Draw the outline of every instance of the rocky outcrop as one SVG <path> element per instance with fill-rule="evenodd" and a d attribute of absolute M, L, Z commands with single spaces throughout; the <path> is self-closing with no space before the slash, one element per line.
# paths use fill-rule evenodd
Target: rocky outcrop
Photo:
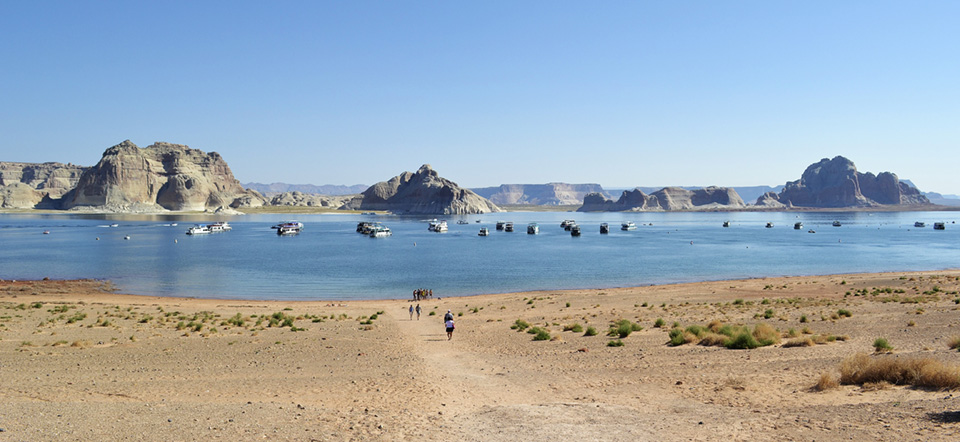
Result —
<path fill-rule="evenodd" d="M 281 193 L 270 199 L 269 204 L 273 206 L 289 206 L 312 207 L 322 207 L 339 208 L 346 204 L 359 195 L 349 195 L 333 196 L 310 194 L 295 191 Z"/>
<path fill-rule="evenodd" d="M 215 152 L 207 153 L 181 145 L 159 142 L 144 148 L 140 148 L 128 140 L 106 150 L 98 164 L 83 173 L 79 179 L 76 188 L 64 195 L 61 204 L 61 208 L 94 207 L 106 210 L 123 211 L 130 207 L 145 207 L 154 206 L 161 210 L 190 211 L 214 210 L 227 206 L 239 207 L 242 200 L 264 202 L 258 193 L 245 191 L 235 178 L 223 158 Z"/>
<path fill-rule="evenodd" d="M 506 205 L 580 205 L 585 196 L 591 193 L 607 194 L 599 184 L 582 184 L 548 183 L 546 184 L 506 184 L 496 187 L 478 188 L 470 189 L 479 195 L 488 199 L 495 204 Z"/>
<path fill-rule="evenodd" d="M 300 192 L 306 194 L 329 195 L 341 196 L 348 195 L 357 195 L 365 190 L 370 186 L 360 184 L 347 186 L 345 185 L 334 185 L 290 184 L 277 182 L 269 184 L 251 182 L 249 183 L 242 183 L 243 187 L 257 191 L 263 195 L 272 197 L 283 193 L 294 192 Z"/>
<path fill-rule="evenodd" d="M 462 188 L 455 183 L 442 177 L 426 163 L 416 173 L 406 172 L 387 181 L 378 183 L 370 187 L 358 196 L 340 208 L 355 210 L 383 210 L 398 213 L 421 214 L 476 214 L 502 211 L 499 207 L 468 189 Z"/>
<path fill-rule="evenodd" d="M 641 211 L 724 210 L 745 208 L 744 203 L 734 189 L 719 187 L 710 187 L 693 190 L 689 190 L 678 187 L 666 187 L 648 195 L 639 189 L 624 191 L 617 201 L 608 200 L 602 194 L 594 193 L 587 195 L 578 211 L 582 212 L 603 211 Z"/>
<path fill-rule="evenodd" d="M 88 168 L 76 165 L 51 162 L 40 163 L 0 162 L 0 207 L 9 208 L 37 208 L 54 205 L 49 201 L 59 198 L 75 186 L 83 172 Z"/>
<path fill-rule="evenodd" d="M 805 207 L 822 208 L 867 207 L 882 205 L 917 205 L 930 204 L 929 200 L 915 188 L 906 183 L 900 182 L 896 174 L 887 171 L 875 176 L 871 173 L 859 173 L 851 160 L 840 156 L 831 159 L 824 159 L 807 167 L 799 180 L 786 183 L 784 189 L 777 195 L 766 194 L 757 200 L 757 205 L 765 207 Z"/>

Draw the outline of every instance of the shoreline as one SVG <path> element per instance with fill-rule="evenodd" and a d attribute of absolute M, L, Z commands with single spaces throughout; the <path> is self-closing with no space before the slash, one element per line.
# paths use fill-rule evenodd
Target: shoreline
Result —
<path fill-rule="evenodd" d="M 0 389 L 2 437 L 12 440 L 119 440 L 134 434 L 146 441 L 217 439 L 252 440 L 397 440 L 502 442 L 524 440 L 711 440 L 955 440 L 960 428 L 956 415 L 960 399 L 955 393 L 884 383 L 836 385 L 821 391 L 814 387 L 823 376 L 839 377 L 841 364 L 857 353 L 870 359 L 927 358 L 960 370 L 960 353 L 952 345 L 960 340 L 960 270 L 870 273 L 729 280 L 608 289 L 552 290 L 420 300 L 421 318 L 409 312 L 416 303 L 406 300 L 322 301 L 255 301 L 115 294 L 107 280 L 0 280 L 0 365 L 5 377 Z M 685 334 L 713 323 L 774 331 L 773 344 L 748 350 L 698 343 Z M 888 339 L 894 355 L 872 354 L 876 338 Z M 449 341 L 440 318 L 449 310 L 457 327 Z M 673 346 L 675 333 L 685 340 Z"/>

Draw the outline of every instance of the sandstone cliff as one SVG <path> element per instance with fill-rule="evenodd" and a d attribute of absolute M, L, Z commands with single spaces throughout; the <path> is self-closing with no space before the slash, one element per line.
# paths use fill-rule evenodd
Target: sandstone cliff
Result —
<path fill-rule="evenodd" d="M 716 210 L 739 209 L 746 206 L 735 190 L 729 188 L 711 187 L 693 190 L 689 190 L 677 187 L 666 187 L 648 195 L 639 189 L 624 191 L 617 201 L 608 200 L 602 194 L 594 193 L 586 196 L 578 211 L 582 212 L 603 211 L 667 211 L 690 210 Z"/>
<path fill-rule="evenodd" d="M 830 159 L 824 159 L 807 167 L 800 180 L 788 182 L 780 193 L 775 195 L 766 194 L 757 200 L 757 205 L 764 207 L 815 207 L 819 208 L 868 207 L 880 205 L 917 205 L 930 204 L 929 200 L 914 187 L 899 181 L 898 176 L 887 171 L 875 176 L 871 173 L 859 173 L 852 161 L 841 156 Z"/>
<path fill-rule="evenodd" d="M 468 189 L 459 187 L 456 183 L 441 177 L 426 163 L 416 173 L 406 172 L 387 181 L 375 184 L 343 206 L 342 209 L 363 210 L 384 210 L 396 213 L 425 214 L 476 214 L 502 211 L 499 207 Z"/>
<path fill-rule="evenodd" d="M 315 207 L 322 207 L 339 208 L 351 201 L 354 198 L 358 197 L 358 195 L 342 195 L 330 196 L 304 193 L 297 191 L 291 192 L 284 192 L 277 195 L 270 199 L 269 205 L 274 206 L 292 206 Z"/>
<path fill-rule="evenodd" d="M 579 205 L 585 196 L 591 193 L 607 194 L 599 184 L 582 184 L 548 183 L 546 184 L 506 184 L 496 187 L 470 189 L 479 195 L 488 199 L 495 204 L 501 204 L 520 205 L 524 204 L 533 205 Z"/>
<path fill-rule="evenodd" d="M 161 209 L 180 211 L 193 211 L 214 210 L 228 206 L 239 207 L 244 200 L 247 206 L 263 204 L 263 198 L 255 192 L 244 190 L 235 178 L 223 158 L 215 152 L 207 153 L 181 145 L 159 142 L 145 148 L 140 148 L 128 140 L 106 150 L 98 164 L 83 173 L 75 188 L 63 196 L 61 208 L 94 207 L 99 209 L 124 211 L 132 207 L 154 207 Z"/>
<path fill-rule="evenodd" d="M 60 197 L 74 187 L 82 174 L 88 168 L 74 165 L 51 162 L 45 163 L 34 163 L 0 162 L 0 207 L 9 208 L 37 208 L 43 206 L 52 206 L 51 201 Z"/>

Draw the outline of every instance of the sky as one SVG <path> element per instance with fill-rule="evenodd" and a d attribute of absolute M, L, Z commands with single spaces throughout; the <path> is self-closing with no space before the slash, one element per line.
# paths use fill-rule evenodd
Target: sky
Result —
<path fill-rule="evenodd" d="M 960 1 L 812 1 L 374 1 L 0 1 L 0 161 L 96 163 L 104 150 L 127 139 L 143 147 L 160 140 L 222 154 L 239 181 L 326 184 L 372 184 L 429 163 L 443 176 L 469 188 L 510 183 L 597 183 L 609 188 L 671 185 L 774 186 L 798 179 L 807 165 L 842 154 L 862 172 L 892 171 L 926 191 L 960 194 L 960 25 Z"/>

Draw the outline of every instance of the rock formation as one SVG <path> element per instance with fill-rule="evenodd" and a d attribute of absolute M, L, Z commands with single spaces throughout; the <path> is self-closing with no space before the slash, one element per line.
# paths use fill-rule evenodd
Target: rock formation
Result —
<path fill-rule="evenodd" d="M 363 210 L 384 210 L 396 213 L 423 214 L 476 214 L 502 211 L 499 207 L 468 189 L 459 187 L 456 183 L 441 177 L 426 163 L 415 173 L 405 172 L 386 181 L 375 184 L 343 206 L 342 209 Z"/>
<path fill-rule="evenodd" d="M 248 183 L 241 183 L 244 188 L 255 190 L 265 196 L 272 197 L 283 193 L 294 192 L 300 192 L 304 194 L 331 195 L 337 196 L 350 195 L 357 195 L 365 190 L 370 186 L 361 184 L 353 185 L 334 185 L 290 184 L 277 182 L 269 184 L 252 182 Z"/>
<path fill-rule="evenodd" d="M 506 184 L 496 187 L 470 189 L 479 195 L 488 199 L 495 204 L 522 205 L 580 205 L 585 196 L 591 193 L 607 194 L 599 184 L 582 184 L 548 183 L 546 184 Z"/>
<path fill-rule="evenodd" d="M 297 191 L 291 192 L 284 192 L 275 196 L 269 201 L 269 205 L 274 206 L 292 206 L 315 207 L 321 207 L 340 208 L 359 195 L 344 195 L 330 196 L 304 193 Z"/>
<path fill-rule="evenodd" d="M 263 203 L 263 199 L 256 193 L 242 188 L 221 156 L 215 152 L 207 153 L 181 145 L 159 142 L 145 148 L 140 148 L 128 140 L 106 150 L 98 164 L 83 173 L 74 189 L 65 194 L 61 202 L 61 208 L 92 207 L 108 210 L 127 210 L 132 207 L 154 207 L 177 211 L 193 211 L 214 210 L 228 206 L 239 207 L 245 199 L 248 206 Z"/>
<path fill-rule="evenodd" d="M 666 187 L 648 195 L 639 189 L 624 191 L 617 201 L 608 200 L 602 194 L 594 193 L 587 195 L 578 211 L 582 212 L 603 211 L 645 211 L 716 210 L 740 209 L 746 206 L 734 189 L 719 187 L 710 187 L 693 190 L 689 190 L 677 187 Z"/>
<path fill-rule="evenodd" d="M 65 164 L 52 162 L 44 163 L 34 163 L 0 162 L 0 207 L 11 208 L 38 208 L 42 206 L 52 206 L 51 201 L 60 197 L 74 187 L 82 174 L 87 168 L 70 164 Z"/>
<path fill-rule="evenodd" d="M 929 200 L 915 188 L 906 183 L 900 182 L 895 173 L 885 172 L 875 176 L 871 173 L 859 173 L 851 160 L 840 156 L 830 159 L 824 159 L 807 167 L 800 180 L 788 182 L 779 194 L 766 194 L 757 200 L 757 205 L 765 207 L 814 207 L 821 208 L 866 207 L 882 205 L 917 205 L 930 204 Z"/>

